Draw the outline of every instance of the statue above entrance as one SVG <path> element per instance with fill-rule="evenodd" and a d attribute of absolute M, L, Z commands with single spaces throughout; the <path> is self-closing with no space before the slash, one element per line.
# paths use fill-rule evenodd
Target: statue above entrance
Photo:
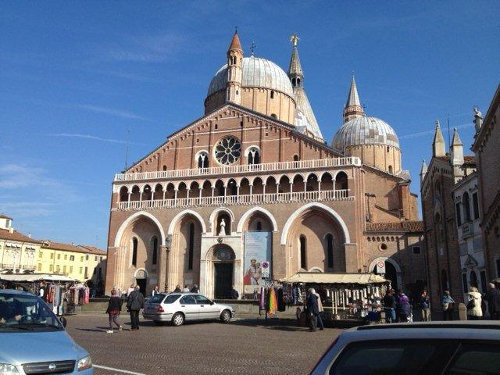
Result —
<path fill-rule="evenodd" d="M 225 228 L 226 224 L 224 218 L 222 218 L 220 222 L 220 227 L 219 234 L 217 235 L 221 236 L 225 236 L 226 235 L 226 231 Z"/>

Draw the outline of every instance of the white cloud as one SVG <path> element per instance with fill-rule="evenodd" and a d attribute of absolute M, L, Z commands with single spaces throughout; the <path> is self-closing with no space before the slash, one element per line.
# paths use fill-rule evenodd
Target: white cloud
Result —
<path fill-rule="evenodd" d="M 101 113 L 109 115 L 123 118 L 140 120 L 147 121 L 152 121 L 148 119 L 128 111 L 121 110 L 117 109 L 103 107 L 99 106 L 82 104 L 76 106 L 77 107 L 94 112 Z"/>
<path fill-rule="evenodd" d="M 50 134 L 50 136 L 57 137 L 70 137 L 87 139 L 100 141 L 103 142 L 116 143 L 121 144 L 125 144 L 128 142 L 124 140 L 114 139 L 102 138 L 100 137 L 87 134 L 69 133 L 60 133 L 58 134 Z"/>

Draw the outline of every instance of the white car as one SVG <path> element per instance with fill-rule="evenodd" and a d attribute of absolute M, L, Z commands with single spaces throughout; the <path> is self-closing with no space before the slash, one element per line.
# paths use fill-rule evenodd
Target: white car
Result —
<path fill-rule="evenodd" d="M 197 293 L 174 293 L 166 294 L 160 293 L 148 299 L 144 306 L 143 315 L 145 319 L 152 320 L 157 324 L 165 322 L 170 322 L 175 326 L 180 326 L 186 321 L 205 320 L 216 319 L 228 324 L 234 316 L 234 311 L 232 307 L 228 305 L 216 303 Z"/>
<path fill-rule="evenodd" d="M 413 323 L 362 326 L 344 331 L 332 344 L 319 361 L 310 375 L 336 374 L 334 375 L 351 374 L 363 375 L 368 374 L 446 374 L 454 375 L 465 374 L 500 374 L 500 321 L 454 321 L 447 322 Z"/>

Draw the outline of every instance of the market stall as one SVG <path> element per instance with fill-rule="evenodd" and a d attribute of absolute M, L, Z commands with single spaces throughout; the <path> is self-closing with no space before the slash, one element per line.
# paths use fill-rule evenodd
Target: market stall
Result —
<path fill-rule="evenodd" d="M 62 315 L 74 312 L 74 299 L 70 297 L 76 292 L 72 292 L 75 288 L 75 280 L 66 276 L 54 274 L 0 274 L 0 282 L 8 288 L 15 289 L 21 289 L 39 296 L 45 300 L 57 315 Z M 78 290 L 77 294 L 81 294 Z"/>
<path fill-rule="evenodd" d="M 391 282 L 378 275 L 372 274 L 350 273 L 339 273 L 299 272 L 287 278 L 280 280 L 283 285 L 291 290 L 293 296 L 294 304 L 299 305 L 305 301 L 308 288 L 314 288 L 320 296 L 324 310 L 323 317 L 325 321 L 333 324 L 348 321 L 354 324 L 364 321 L 371 311 L 379 309 L 380 303 Z"/>

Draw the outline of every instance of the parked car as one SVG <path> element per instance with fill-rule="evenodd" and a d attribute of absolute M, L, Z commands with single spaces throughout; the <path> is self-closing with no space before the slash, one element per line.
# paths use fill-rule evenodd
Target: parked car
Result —
<path fill-rule="evenodd" d="M 86 375 L 93 374 L 92 362 L 88 352 L 75 343 L 66 331 L 64 325 L 41 298 L 25 292 L 6 289 L 8 290 L 0 290 L 0 374 L 54 374 L 58 373 Z"/>
<path fill-rule="evenodd" d="M 157 324 L 164 322 L 170 322 L 175 326 L 180 326 L 186 321 L 217 319 L 225 323 L 229 323 L 234 316 L 234 311 L 232 307 L 228 305 L 216 303 L 202 295 L 197 293 L 175 293 L 165 294 L 161 293 L 150 298 L 144 306 L 143 315 L 145 319 L 153 320 Z"/>
<path fill-rule="evenodd" d="M 488 321 L 462 321 L 458 322 L 437 322 L 373 325 L 354 328 L 344 331 L 332 344 L 324 354 L 311 373 L 312 375 L 327 374 L 341 375 L 346 374 L 462 374 L 500 374 L 500 322 Z"/>

